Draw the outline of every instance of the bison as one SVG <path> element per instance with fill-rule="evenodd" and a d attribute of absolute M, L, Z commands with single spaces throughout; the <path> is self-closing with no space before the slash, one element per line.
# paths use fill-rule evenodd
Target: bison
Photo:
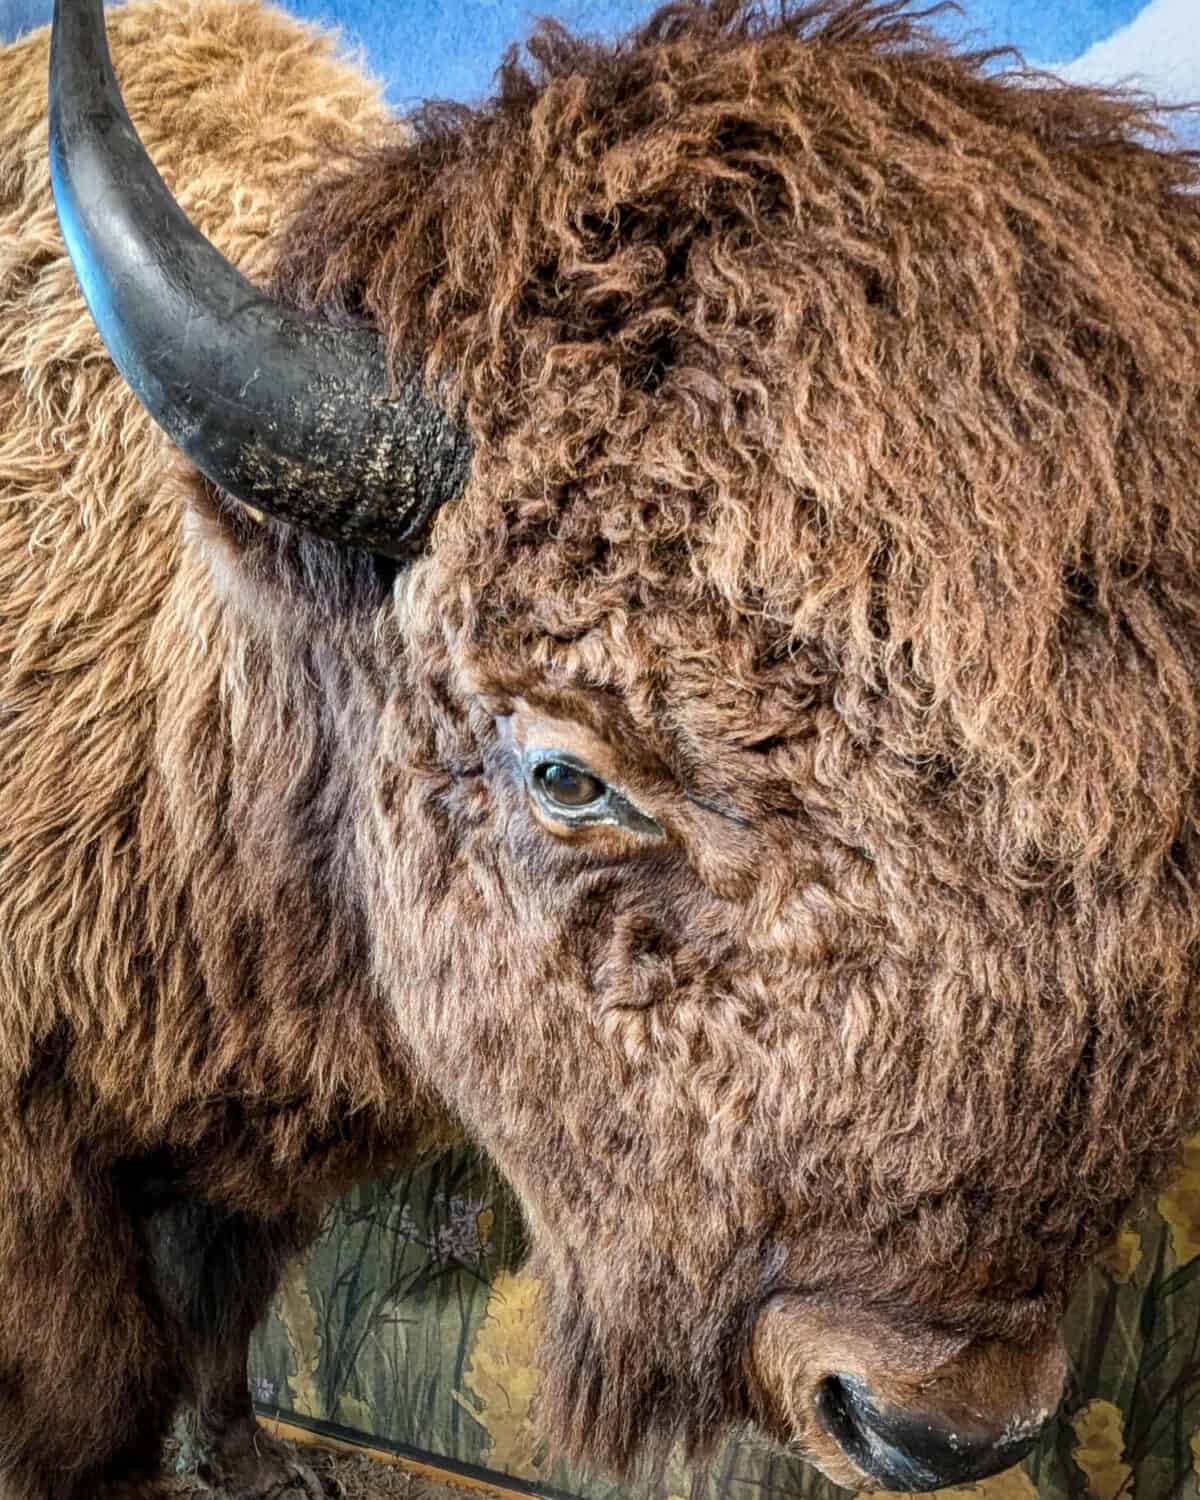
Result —
<path fill-rule="evenodd" d="M 614 44 L 543 24 L 479 108 L 432 103 L 400 123 L 318 37 L 272 11 L 232 0 L 138 0 L 110 16 L 118 75 L 159 177 L 133 131 L 108 61 L 100 0 L 60 0 L 53 30 L 0 52 L 0 1491 L 14 1500 L 153 1494 L 164 1429 L 184 1408 L 209 1482 L 239 1497 L 316 1493 L 314 1481 L 256 1436 L 244 1377 L 247 1340 L 287 1259 L 342 1187 L 466 1133 L 489 1152 L 521 1198 L 545 1305 L 543 1429 L 555 1443 L 619 1471 L 677 1439 L 695 1453 L 746 1421 L 847 1484 L 915 1491 L 984 1475 L 1019 1459 L 1059 1403 L 1066 1367 L 1058 1327 L 1072 1283 L 1200 1111 L 1200 840 L 1200 166 L 1162 141 L 1148 100 L 1064 84 L 940 42 L 894 0 L 676 0 Z"/>

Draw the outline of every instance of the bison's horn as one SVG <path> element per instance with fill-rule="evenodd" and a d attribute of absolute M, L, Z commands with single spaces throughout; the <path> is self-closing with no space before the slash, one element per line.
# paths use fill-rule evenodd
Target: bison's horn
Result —
<path fill-rule="evenodd" d="M 149 159 L 123 105 L 107 47 L 102 0 L 55 0 L 50 66 L 50 156 L 53 191 L 62 232 L 87 304 L 117 367 L 151 414 L 200 470 L 228 493 L 264 511 L 341 542 L 398 557 L 412 552 L 434 511 L 462 487 L 471 454 L 465 434 L 425 394 L 418 376 L 397 393 L 389 381 L 382 339 L 372 330 L 343 328 L 297 314 L 261 294 L 189 223 Z"/>

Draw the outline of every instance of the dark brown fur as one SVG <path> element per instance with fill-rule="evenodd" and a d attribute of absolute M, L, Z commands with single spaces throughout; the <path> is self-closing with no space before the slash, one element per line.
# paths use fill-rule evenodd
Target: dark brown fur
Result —
<path fill-rule="evenodd" d="M 1200 202 L 1192 159 L 1136 141 L 1152 120 L 1136 99 L 983 71 L 984 56 L 955 56 L 888 5 L 759 6 L 673 4 L 617 47 L 590 46 L 546 24 L 484 109 L 428 108 L 414 134 L 342 165 L 315 190 L 284 236 L 274 285 L 299 305 L 370 318 L 450 392 L 478 446 L 469 490 L 438 517 L 428 556 L 401 574 L 236 514 L 175 469 L 124 408 L 143 457 L 134 482 L 115 460 L 104 550 L 118 624 L 73 629 L 67 549 L 28 553 L 35 501 L 2 544 L 25 589 L 4 624 L 0 746 L 17 831 L 0 835 L 0 1140 L 17 1176 L 0 1187 L 0 1294 L 31 1295 L 20 1243 L 63 1214 L 115 1226 L 89 1266 L 91 1309 L 63 1300 L 81 1265 L 41 1262 L 32 1301 L 48 1330 L 40 1380 L 106 1298 L 150 1311 L 134 1363 L 114 1343 L 103 1367 L 163 1387 L 151 1296 L 127 1283 L 147 1254 L 144 1203 L 113 1213 L 113 1183 L 166 1174 L 173 1196 L 293 1229 L 336 1187 L 463 1123 L 521 1193 L 547 1292 L 545 1426 L 571 1449 L 619 1467 L 679 1434 L 698 1447 L 749 1416 L 780 1432 L 778 1380 L 749 1350 L 765 1299 L 802 1295 L 887 1349 L 1039 1349 L 1082 1267 L 1197 1114 L 1197 656 L 1200 649 Z M 500 721 L 566 725 L 667 829 L 667 841 L 556 837 L 533 818 Z M 30 1443 L 22 1381 L 0 1341 L 0 1429 Z M 48 432 L 50 399 L 14 392 L 22 422 Z M 896 1352 L 871 1377 L 915 1382 L 918 1356 Z M 799 1416 L 789 1434 L 844 1477 Z M 184 546 L 170 539 L 176 505 L 189 513 Z"/>

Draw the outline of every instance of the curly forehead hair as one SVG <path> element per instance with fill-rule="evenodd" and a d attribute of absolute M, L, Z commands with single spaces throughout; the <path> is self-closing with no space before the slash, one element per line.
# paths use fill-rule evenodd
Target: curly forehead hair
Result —
<path fill-rule="evenodd" d="M 438 528 L 466 633 L 494 663 L 544 661 L 649 705 L 640 717 L 664 730 L 664 676 L 687 740 L 776 744 L 809 731 L 822 702 L 858 737 L 886 735 L 910 763 L 962 770 L 967 761 L 1020 790 L 1008 812 L 1017 839 L 1071 860 L 1104 847 L 1131 871 L 1172 844 L 1191 779 L 1197 733 L 1193 648 L 1200 341 L 1194 302 L 1200 224 L 1193 157 L 1139 140 L 1158 128 L 1144 99 L 986 69 L 996 53 L 958 54 L 891 3 L 746 4 L 682 0 L 613 45 L 580 39 L 548 21 L 500 69 L 498 94 L 480 109 L 431 104 L 411 119 L 413 137 L 326 181 L 292 224 L 277 280 L 299 302 L 375 319 L 399 360 L 418 355 L 463 401 L 480 445 L 474 486 Z"/>

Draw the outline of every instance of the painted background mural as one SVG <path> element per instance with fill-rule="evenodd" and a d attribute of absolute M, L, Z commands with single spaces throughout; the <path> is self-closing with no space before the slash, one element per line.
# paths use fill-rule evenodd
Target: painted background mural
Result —
<path fill-rule="evenodd" d="M 282 0 L 283 7 L 297 15 L 341 28 L 348 48 L 359 51 L 370 70 L 385 81 L 389 100 L 400 108 L 432 95 L 470 101 L 487 94 L 493 70 L 506 46 L 521 39 L 535 16 L 551 13 L 573 28 L 611 35 L 648 13 L 654 0 Z M 1165 101 L 1200 99 L 1200 0 L 959 0 L 961 14 L 939 17 L 934 23 L 948 35 L 1017 46 L 1031 61 L 1072 77 L 1103 82 L 1132 76 Z M 0 0 L 0 42 L 49 21 L 53 0 Z M 1199 118 L 1190 127 L 1191 139 L 1200 146 Z M 929 0 L 915 0 L 914 8 L 922 9 Z"/>
<path fill-rule="evenodd" d="M 685 1469 L 679 1457 L 627 1484 L 559 1462 L 540 1448 L 531 1416 L 539 1388 L 537 1285 L 520 1270 L 522 1238 L 518 1209 L 487 1164 L 466 1150 L 449 1153 L 421 1171 L 354 1191 L 331 1210 L 322 1240 L 306 1262 L 295 1265 L 253 1352 L 252 1383 L 263 1414 L 319 1423 L 530 1483 L 543 1491 L 598 1500 L 843 1500 L 847 1494 L 796 1460 L 780 1456 L 749 1432 L 734 1439 L 704 1468 Z M 1067 1330 L 1073 1368 L 1063 1413 L 1021 1468 L 980 1483 L 940 1492 L 948 1500 L 1200 1500 L 1200 1135 L 1189 1141 L 1173 1184 L 1127 1226 L 1087 1278 L 1072 1303 Z"/>
<path fill-rule="evenodd" d="M 677 1460 L 621 1489 L 610 1478 L 566 1466 L 539 1448 L 531 1418 L 538 1391 L 536 1285 L 520 1271 L 522 1235 L 518 1210 L 485 1162 L 463 1151 L 448 1154 L 421 1171 L 357 1190 L 330 1211 L 322 1239 L 308 1259 L 293 1268 L 253 1351 L 252 1384 L 263 1413 L 334 1427 L 590 1500 L 626 1495 L 633 1500 L 831 1500 L 844 1493 L 745 1434 L 704 1469 L 686 1471 Z M 1127 1228 L 1081 1289 L 1071 1310 L 1072 1388 L 1061 1419 L 1021 1470 L 944 1495 L 1026 1500 L 1200 1500 L 1200 1142 L 1190 1144 L 1175 1185 Z M 289 0 L 288 9 L 308 18 L 341 25 L 348 48 L 359 50 L 399 108 L 431 93 L 469 100 L 484 95 L 503 47 L 522 36 L 533 13 L 550 12 L 576 28 L 611 33 L 648 12 L 645 0 L 307 0 Z M 1030 60 L 1070 77 L 1100 82 L 1129 78 L 1168 101 L 1200 99 L 1200 0 L 962 0 L 963 14 L 936 23 L 952 36 L 1016 44 Z M 0 0 L 0 41 L 48 21 L 52 0 Z M 1199 114 L 1172 122 L 1181 138 L 1200 148 Z"/>

